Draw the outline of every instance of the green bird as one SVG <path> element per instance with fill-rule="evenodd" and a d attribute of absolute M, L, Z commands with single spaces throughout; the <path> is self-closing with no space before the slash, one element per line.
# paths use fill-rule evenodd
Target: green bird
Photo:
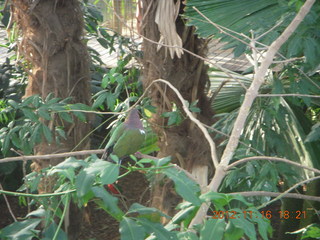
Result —
<path fill-rule="evenodd" d="M 121 158 L 126 156 L 137 152 L 145 140 L 145 133 L 142 122 L 139 117 L 139 113 L 137 109 L 132 109 L 129 113 L 125 121 L 118 126 L 114 131 L 110 139 L 105 148 L 105 151 L 102 156 L 102 160 L 103 159 L 113 162 L 109 154 L 116 155 L 121 161 Z"/>

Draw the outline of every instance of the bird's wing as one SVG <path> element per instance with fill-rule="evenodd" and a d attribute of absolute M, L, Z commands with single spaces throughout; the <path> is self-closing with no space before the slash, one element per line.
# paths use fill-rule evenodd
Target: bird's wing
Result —
<path fill-rule="evenodd" d="M 137 129 L 126 129 L 126 130 L 118 140 L 114 146 L 113 150 L 114 151 L 112 152 L 120 158 L 126 155 L 129 155 L 134 153 L 137 152 L 145 140 L 145 134 L 143 130 Z"/>
<path fill-rule="evenodd" d="M 116 127 L 114 131 L 112 132 L 111 137 L 106 146 L 105 149 L 107 149 L 113 146 L 118 140 L 121 136 L 125 130 L 126 127 L 124 123 L 121 123 L 120 125 Z"/>

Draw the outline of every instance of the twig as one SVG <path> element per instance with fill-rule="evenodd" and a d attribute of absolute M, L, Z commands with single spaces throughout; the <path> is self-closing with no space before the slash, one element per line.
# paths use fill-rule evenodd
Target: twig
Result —
<path fill-rule="evenodd" d="M 215 132 L 228 138 L 230 138 L 230 135 L 223 132 L 211 126 L 209 126 L 205 124 L 203 124 L 205 127 Z M 239 140 L 239 144 L 240 144 L 252 150 L 258 154 L 262 156 L 263 155 L 265 155 L 257 149 L 256 149 L 252 147 L 248 144 L 244 143 L 243 141 Z"/>
<path fill-rule="evenodd" d="M 263 191 L 253 191 L 249 192 L 238 192 L 228 193 L 231 195 L 235 195 L 239 194 L 242 196 L 247 197 L 258 196 L 256 197 L 263 196 L 277 197 L 284 193 L 273 192 Z M 300 194 L 294 193 L 286 193 L 286 194 L 281 196 L 281 197 L 286 198 L 305 199 L 304 200 L 316 201 L 320 202 L 320 197 L 313 196 Z"/>
<path fill-rule="evenodd" d="M 261 97 L 305 97 L 316 98 L 320 98 L 320 95 L 316 95 L 304 94 L 296 94 L 292 93 L 294 94 L 259 94 L 256 96 Z"/>
<path fill-rule="evenodd" d="M 282 193 L 277 196 L 277 197 L 266 203 L 265 203 L 258 207 L 258 208 L 262 208 L 280 199 L 286 195 L 291 191 L 302 185 L 312 181 L 316 181 L 314 180 L 320 179 L 320 176 L 316 176 L 316 177 L 311 178 L 297 183 Z"/>
<path fill-rule="evenodd" d="M 226 170 L 230 170 L 234 167 L 238 165 L 249 161 L 256 160 L 265 160 L 272 161 L 283 162 L 297 167 L 306 169 L 310 171 L 312 171 L 318 174 L 320 174 L 320 170 L 318 169 L 306 166 L 303 165 L 289 160 L 284 158 L 275 157 L 261 156 L 256 156 L 252 157 L 244 158 L 233 163 L 227 166 Z"/>
<path fill-rule="evenodd" d="M 175 93 L 181 102 L 182 104 L 182 106 L 185 112 L 190 119 L 192 121 L 197 125 L 204 135 L 204 136 L 209 144 L 211 153 L 211 158 L 215 167 L 217 167 L 219 163 L 216 151 L 216 146 L 207 130 L 199 120 L 195 118 L 191 112 L 190 111 L 186 103 L 187 102 L 180 93 L 178 89 L 174 87 L 171 83 L 165 80 L 161 79 L 156 79 L 158 80 L 155 80 L 151 83 L 161 82 L 167 84 Z"/>
<path fill-rule="evenodd" d="M 10 205 L 9 201 L 8 200 L 6 195 L 3 195 L 5 201 L 10 214 L 15 222 L 17 222 L 17 221 L 16 217 L 15 217 Z M 4 190 L 1 183 L 0 184 L 0 190 L 4 191 Z"/>
<path fill-rule="evenodd" d="M 94 154 L 102 154 L 104 151 L 104 149 L 98 149 L 94 150 L 85 150 L 72 152 L 68 152 L 55 154 L 37 155 L 27 156 L 13 157 L 9 157 L 1 159 L 0 160 L 0 164 L 2 163 L 19 161 L 36 160 L 43 160 L 47 159 L 58 158 L 74 156 L 78 156 Z"/>
<path fill-rule="evenodd" d="M 10 191 L 0 190 L 0 194 L 7 195 L 16 196 L 20 196 L 36 198 L 48 197 L 57 196 L 65 195 L 66 194 L 76 192 L 76 189 L 73 189 L 69 190 L 61 192 L 51 193 L 39 194 L 35 194 L 15 192 Z"/>

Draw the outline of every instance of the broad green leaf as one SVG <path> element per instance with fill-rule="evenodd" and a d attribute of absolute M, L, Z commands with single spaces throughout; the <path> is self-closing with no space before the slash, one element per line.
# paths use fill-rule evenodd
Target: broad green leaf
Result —
<path fill-rule="evenodd" d="M 50 120 L 52 119 L 49 113 L 47 108 L 43 107 L 42 107 L 37 110 L 37 111 L 40 117 L 46 120 Z"/>
<path fill-rule="evenodd" d="M 209 192 L 201 195 L 200 198 L 203 202 L 212 201 L 215 205 L 218 211 L 219 210 L 223 210 L 223 207 L 229 204 L 232 198 L 229 198 L 226 194 L 214 192 Z"/>
<path fill-rule="evenodd" d="M 238 228 L 243 229 L 244 233 L 248 236 L 250 240 L 256 240 L 257 238 L 257 236 L 254 224 L 249 221 L 246 219 L 244 219 L 244 215 L 242 214 L 243 215 L 239 214 L 240 218 L 230 219 L 228 220 L 231 221 L 234 226 Z"/>
<path fill-rule="evenodd" d="M 34 219 L 28 219 L 21 222 L 15 222 L 6 227 L 1 230 L 0 234 L 0 238 L 3 239 L 25 240 L 32 240 L 36 233 L 40 231 L 35 229 L 39 224 L 42 220 L 38 218 Z"/>
<path fill-rule="evenodd" d="M 171 161 L 171 157 L 169 157 L 171 156 L 159 159 L 154 160 L 155 164 L 155 167 L 159 167 L 163 166 L 167 164 Z"/>
<path fill-rule="evenodd" d="M 199 238 L 196 234 L 196 233 L 188 231 L 189 232 L 179 232 L 177 235 L 179 240 L 199 240 Z"/>
<path fill-rule="evenodd" d="M 38 116 L 29 108 L 23 108 L 22 111 L 25 116 L 31 120 L 31 121 L 36 122 L 38 121 Z"/>
<path fill-rule="evenodd" d="M 163 225 L 159 223 L 155 223 L 143 218 L 140 218 L 136 221 L 138 222 L 142 225 L 145 230 L 150 234 L 154 234 L 157 240 L 176 240 L 178 239 L 176 235 L 174 233 L 170 232 L 163 227 Z"/>
<path fill-rule="evenodd" d="M 8 104 L 14 108 L 14 109 L 18 109 L 19 107 L 18 103 L 16 101 L 9 99 L 8 102 Z"/>
<path fill-rule="evenodd" d="M 46 210 L 44 208 L 40 207 L 39 208 L 27 214 L 26 217 L 36 217 L 40 218 L 45 216 Z"/>
<path fill-rule="evenodd" d="M 194 206 L 190 206 L 190 207 L 180 210 L 177 214 L 176 213 L 172 219 L 172 222 L 176 224 L 178 224 L 185 220 L 186 219 L 190 217 L 194 217 L 193 216 L 195 212 L 195 209 L 198 209 Z"/>
<path fill-rule="evenodd" d="M 224 239 L 233 240 L 237 240 L 241 239 L 244 235 L 244 233 L 243 229 L 239 228 L 238 228 L 234 225 L 232 221 L 229 221 L 226 227 L 224 235 Z"/>
<path fill-rule="evenodd" d="M 100 95 L 94 100 L 94 102 L 92 106 L 93 109 L 95 109 L 101 106 L 102 104 L 103 106 L 103 104 L 107 98 L 107 97 L 106 93 L 104 93 Z"/>
<path fill-rule="evenodd" d="M 102 168 L 101 175 L 100 174 L 102 184 L 109 184 L 114 183 L 117 179 L 119 175 L 119 167 L 117 164 L 113 164 L 106 161 L 103 162 L 107 164 L 102 164 L 103 170 Z"/>
<path fill-rule="evenodd" d="M 139 213 L 140 215 L 141 216 L 153 221 L 157 221 L 159 222 L 161 216 L 170 219 L 170 217 L 159 210 L 155 208 L 150 207 L 146 207 L 138 203 L 133 203 L 127 213 L 127 214 L 134 213 Z"/>
<path fill-rule="evenodd" d="M 77 192 L 77 196 L 80 198 L 84 197 L 91 189 L 95 179 L 95 175 L 93 174 L 88 174 L 85 170 L 81 170 L 79 174 L 78 174 L 76 178 L 75 185 Z"/>
<path fill-rule="evenodd" d="M 102 187 L 92 187 L 92 191 L 96 197 L 101 199 L 102 200 L 97 202 L 100 207 L 101 207 L 116 219 L 119 221 L 123 219 L 124 214 L 117 204 L 118 202 L 118 198 L 115 197 L 110 194 Z"/>
<path fill-rule="evenodd" d="M 64 120 L 70 123 L 73 123 L 73 120 L 69 113 L 65 112 L 59 112 L 59 116 Z"/>
<path fill-rule="evenodd" d="M 120 223 L 120 230 L 119 228 L 121 239 L 124 240 L 130 240 L 145 239 L 146 233 L 144 229 L 141 225 L 138 225 L 135 221 L 130 218 L 126 217 L 123 217 Z"/>
<path fill-rule="evenodd" d="M 183 171 L 179 171 L 174 168 L 168 168 L 163 170 L 163 173 L 175 183 L 175 188 L 177 192 L 183 199 L 192 203 L 196 206 L 200 206 L 201 202 L 199 198 L 200 190 L 201 192 L 199 185 L 189 178 Z"/>
<path fill-rule="evenodd" d="M 52 142 L 52 134 L 50 129 L 49 128 L 49 127 L 42 123 L 42 131 L 47 141 L 50 143 Z"/>
<path fill-rule="evenodd" d="M 52 221 L 49 226 L 48 228 L 44 229 L 43 236 L 44 234 L 44 238 L 41 238 L 41 240 L 52 240 L 57 230 L 57 224 L 53 221 Z M 68 240 L 68 237 L 66 233 L 60 228 L 56 237 L 57 240 Z"/>
<path fill-rule="evenodd" d="M 311 131 L 307 136 L 305 140 L 305 142 L 311 142 L 320 140 L 320 123 L 315 123 L 317 124 L 313 125 Z"/>
<path fill-rule="evenodd" d="M 206 221 L 203 227 L 200 232 L 200 240 L 209 240 L 207 239 L 221 240 L 225 231 L 226 223 L 224 219 L 210 219 Z"/>

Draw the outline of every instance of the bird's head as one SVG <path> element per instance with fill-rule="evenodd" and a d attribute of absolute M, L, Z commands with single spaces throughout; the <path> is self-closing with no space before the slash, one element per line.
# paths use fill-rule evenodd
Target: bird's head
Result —
<path fill-rule="evenodd" d="M 125 123 L 126 123 L 128 127 L 132 128 L 143 129 L 143 126 L 141 121 L 139 117 L 139 111 L 135 108 L 133 109 L 129 112 L 129 114 L 127 118 L 126 117 Z"/>

